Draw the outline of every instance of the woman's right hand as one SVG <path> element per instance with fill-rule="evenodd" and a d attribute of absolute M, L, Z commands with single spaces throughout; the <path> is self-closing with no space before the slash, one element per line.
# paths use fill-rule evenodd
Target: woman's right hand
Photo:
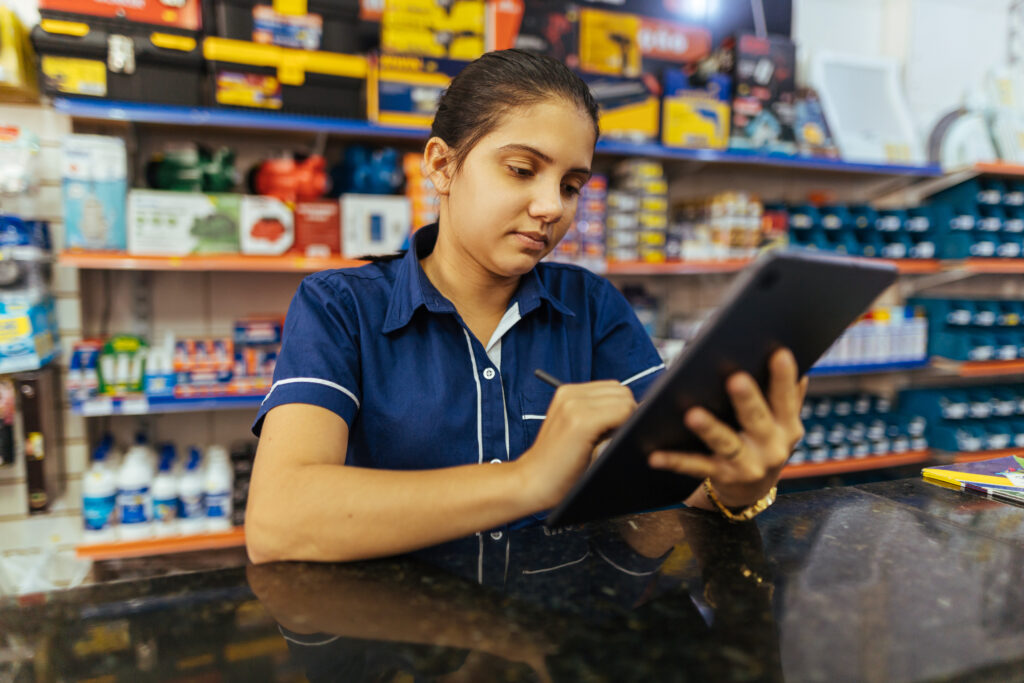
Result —
<path fill-rule="evenodd" d="M 594 450 L 607 432 L 621 425 L 638 407 L 631 390 L 614 380 L 561 385 L 556 391 L 548 409 L 547 416 L 534 444 L 513 463 L 522 477 L 524 493 L 537 511 L 552 508 L 562 500 L 590 463 Z"/>

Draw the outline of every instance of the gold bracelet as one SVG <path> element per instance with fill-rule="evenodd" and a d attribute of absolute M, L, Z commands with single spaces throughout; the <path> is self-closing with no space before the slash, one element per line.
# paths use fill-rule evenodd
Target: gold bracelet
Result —
<path fill-rule="evenodd" d="M 703 487 L 707 496 L 719 511 L 728 519 L 735 522 L 742 521 L 747 521 L 753 518 L 765 510 L 774 503 L 777 492 L 777 486 L 773 486 L 765 496 L 750 506 L 737 513 L 732 512 L 719 499 L 711 483 L 710 478 L 703 480 Z"/>

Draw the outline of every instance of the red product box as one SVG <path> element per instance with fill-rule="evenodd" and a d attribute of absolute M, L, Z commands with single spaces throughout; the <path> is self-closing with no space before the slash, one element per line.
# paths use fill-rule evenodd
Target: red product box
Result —
<path fill-rule="evenodd" d="M 311 257 L 327 257 L 341 253 L 340 203 L 336 200 L 313 200 L 296 202 L 294 210 L 294 223 L 295 237 L 291 252 Z"/>
<path fill-rule="evenodd" d="M 194 31 L 199 31 L 202 27 L 202 17 L 200 0 L 181 0 L 170 2 L 166 0 L 39 0 L 39 9 L 43 11 L 65 12 L 165 26 Z"/>

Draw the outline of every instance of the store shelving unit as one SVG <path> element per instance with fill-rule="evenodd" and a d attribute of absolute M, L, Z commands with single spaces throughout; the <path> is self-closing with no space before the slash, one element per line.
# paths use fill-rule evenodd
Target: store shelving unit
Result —
<path fill-rule="evenodd" d="M 320 133 L 371 140 L 394 140 L 425 141 L 428 132 L 420 129 L 381 126 L 365 121 L 232 109 L 177 106 L 63 97 L 55 99 L 54 105 L 57 110 L 79 119 L 201 127 L 273 130 Z M 615 140 L 600 140 L 597 146 L 597 153 L 612 156 L 642 156 L 650 159 L 692 161 L 705 163 L 820 172 L 924 178 L 942 176 L 942 168 L 937 165 L 909 165 L 860 163 L 828 159 L 767 155 L 731 150 L 677 149 L 651 143 L 637 143 Z"/>
<path fill-rule="evenodd" d="M 790 465 L 784 468 L 781 477 L 783 479 L 791 479 L 834 475 L 878 469 L 926 463 L 932 459 L 932 451 L 926 449 L 902 453 L 872 456 L 819 463 L 810 463 L 795 465 Z"/>
<path fill-rule="evenodd" d="M 1024 375 L 1024 359 L 1013 360 L 975 361 L 960 362 L 937 357 L 932 360 L 932 365 L 941 371 L 967 378 L 982 377 L 997 377 L 1015 375 Z"/>
<path fill-rule="evenodd" d="M 930 367 L 930 362 L 926 360 L 916 361 L 840 366 L 813 367 L 807 374 L 811 376 L 842 376 L 906 371 L 924 369 Z"/>
<path fill-rule="evenodd" d="M 98 397 L 83 401 L 72 401 L 71 409 L 74 414 L 86 417 L 92 417 L 118 415 L 144 415 L 165 413 L 200 412 L 223 410 L 246 410 L 258 408 L 265 396 L 265 392 L 243 395 L 184 398 L 144 396 Z"/>
<path fill-rule="evenodd" d="M 84 269 L 158 271 L 212 271 L 227 272 L 234 271 L 257 272 L 316 272 L 321 270 L 359 266 L 366 262 L 341 257 L 327 258 L 312 258 L 294 255 L 274 256 L 218 255 L 163 256 L 141 256 L 126 254 L 122 252 L 100 252 L 66 251 L 59 254 L 58 263 Z"/>
<path fill-rule="evenodd" d="M 76 547 L 76 557 L 94 560 L 103 560 L 142 557 L 208 550 L 215 550 L 242 547 L 245 543 L 244 527 L 236 527 L 229 531 L 223 532 L 141 539 L 136 541 L 116 541 L 92 544 L 81 544 Z"/>

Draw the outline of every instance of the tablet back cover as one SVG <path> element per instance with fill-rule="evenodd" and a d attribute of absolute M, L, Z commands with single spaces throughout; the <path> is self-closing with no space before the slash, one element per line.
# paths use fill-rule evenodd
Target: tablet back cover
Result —
<path fill-rule="evenodd" d="M 611 443 L 546 520 L 547 526 L 560 526 L 677 504 L 685 500 L 699 484 L 699 480 L 649 468 L 646 455 L 657 449 L 708 453 L 707 447 L 684 426 L 682 416 L 690 407 L 702 405 L 735 429 L 738 425 L 723 384 L 728 376 L 739 369 L 750 373 L 765 392 L 769 380 L 768 361 L 773 351 L 786 346 L 794 352 L 801 376 L 806 373 L 837 339 L 895 279 L 897 270 L 889 264 L 805 251 L 784 251 L 768 253 L 741 273 L 719 307 L 662 377 L 648 391 L 637 411 L 614 435 Z"/>

